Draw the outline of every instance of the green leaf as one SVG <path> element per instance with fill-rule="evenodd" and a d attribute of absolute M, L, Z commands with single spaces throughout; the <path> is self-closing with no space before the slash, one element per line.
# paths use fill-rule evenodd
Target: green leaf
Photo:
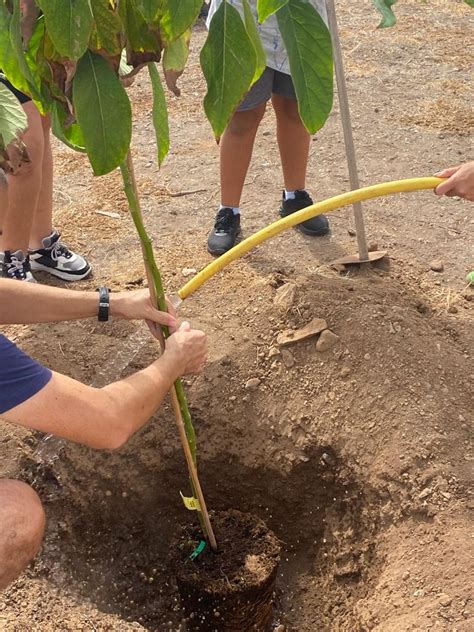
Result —
<path fill-rule="evenodd" d="M 0 144 L 6 147 L 20 135 L 27 127 L 27 117 L 20 103 L 13 93 L 2 83 L 0 83 Z"/>
<path fill-rule="evenodd" d="M 315 8 L 305 0 L 289 0 L 288 4 L 277 12 L 277 20 L 285 45 L 288 55 L 291 73 L 298 101 L 300 116 L 305 126 L 310 133 L 314 133 L 324 125 L 332 108 L 333 98 L 333 67 L 331 35 L 326 25 Z"/>
<path fill-rule="evenodd" d="M 258 80 L 265 69 L 266 65 L 266 56 L 261 39 L 260 38 L 257 25 L 248 0 L 243 0 L 244 20 L 247 33 L 254 47 L 256 55 L 256 68 L 252 83 L 254 83 Z"/>
<path fill-rule="evenodd" d="M 54 135 L 65 144 L 73 150 L 81 152 L 86 152 L 82 131 L 77 122 L 73 123 L 70 126 L 66 125 L 67 113 L 63 106 L 58 102 L 54 100 L 52 108 L 52 130 Z"/>
<path fill-rule="evenodd" d="M 0 67 L 8 78 L 16 88 L 25 93 L 30 95 L 40 103 L 42 99 L 39 91 L 39 87 L 35 80 L 28 64 L 23 50 L 20 26 L 20 20 L 21 16 L 19 0 L 15 0 L 13 14 L 9 13 L 4 3 L 0 4 Z"/>
<path fill-rule="evenodd" d="M 38 4 L 44 13 L 47 31 L 55 47 L 60 54 L 72 61 L 78 60 L 87 49 L 92 30 L 93 22 L 90 0 L 37 0 Z"/>
<path fill-rule="evenodd" d="M 135 5 L 138 10 L 142 15 L 146 22 L 151 23 L 155 21 L 156 19 L 162 4 L 162 0 L 133 0 Z"/>
<path fill-rule="evenodd" d="M 198 16 L 201 8 L 203 4 L 202 0 L 163 0 L 162 5 L 162 13 L 160 21 L 161 30 L 164 40 L 171 41 L 182 35 L 186 31 L 191 28 Z"/>
<path fill-rule="evenodd" d="M 163 55 L 163 66 L 165 70 L 178 71 L 182 71 L 185 67 L 188 58 L 189 52 L 190 31 L 187 31 L 178 38 L 169 44 L 165 49 Z"/>
<path fill-rule="evenodd" d="M 391 7 L 395 4 L 397 0 L 372 0 L 374 5 L 379 11 L 382 15 L 382 19 L 377 28 L 381 28 L 392 27 L 396 22 L 396 17 Z"/>
<path fill-rule="evenodd" d="M 259 22 L 262 23 L 271 15 L 288 3 L 288 0 L 257 0 L 257 9 Z"/>
<path fill-rule="evenodd" d="M 90 0 L 92 12 L 94 20 L 89 46 L 94 50 L 103 50 L 112 55 L 117 55 L 121 53 L 122 47 L 120 40 L 120 35 L 122 28 L 121 20 L 117 12 L 111 5 L 109 0 Z"/>
<path fill-rule="evenodd" d="M 158 71 L 154 63 L 149 63 L 148 68 L 152 86 L 153 94 L 153 106 L 152 115 L 156 136 L 158 155 L 158 161 L 160 167 L 169 150 L 170 143 L 169 134 L 168 114 L 165 96 L 163 88 Z"/>
<path fill-rule="evenodd" d="M 470 7 L 474 8 L 474 0 L 465 0 L 465 1 Z"/>
<path fill-rule="evenodd" d="M 204 109 L 216 136 L 220 137 L 224 130 L 234 111 L 252 84 L 257 64 L 255 49 L 237 10 L 226 2 L 223 2 L 211 20 L 208 36 L 201 52 L 201 64 L 207 84 L 207 93 L 204 99 Z"/>
<path fill-rule="evenodd" d="M 77 121 L 83 133 L 85 147 L 89 157 L 95 175 L 103 175 L 118 167 L 125 158 L 131 141 L 131 107 L 126 93 L 118 78 L 105 59 L 100 56 L 87 51 L 78 64 L 73 83 L 73 102 Z"/>
<path fill-rule="evenodd" d="M 120 15 L 124 26 L 124 30 L 127 41 L 127 50 L 144 52 L 143 51 L 151 52 L 160 51 L 161 47 L 157 30 L 154 32 L 137 9 L 133 0 L 121 0 L 119 7 Z"/>

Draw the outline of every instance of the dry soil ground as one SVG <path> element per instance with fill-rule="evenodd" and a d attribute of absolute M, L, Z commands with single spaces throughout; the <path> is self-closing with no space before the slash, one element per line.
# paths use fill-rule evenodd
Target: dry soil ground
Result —
<path fill-rule="evenodd" d="M 285 544 L 285 552 L 278 584 L 276 623 L 291 631 L 473 631 L 473 567 L 469 557 L 472 465 L 472 293 L 463 280 L 472 263 L 473 205 L 424 193 L 381 199 L 365 205 L 369 239 L 390 252 L 389 265 L 341 274 L 327 266 L 334 257 L 355 251 L 350 208 L 331 215 L 332 236 L 312 241 L 293 230 L 266 244 L 226 270 L 186 303 L 181 312 L 208 331 L 211 351 L 206 374 L 188 381 L 189 398 L 198 434 L 200 470 L 209 505 L 217 509 L 232 507 L 262 516 Z M 49 519 L 43 552 L 27 572 L 0 597 L 0 628 L 5 631 L 182 630 L 181 615 L 168 562 L 169 545 L 177 524 L 193 518 L 182 506 L 178 492 L 187 489 L 185 469 L 170 408 L 166 408 L 123 449 L 115 453 L 97 452 L 2 424 L 0 474 L 29 481 L 41 494 Z M 473 95 L 472 85 L 473 13 L 461 0 L 407 1 L 397 4 L 399 23 L 393 30 L 375 30 L 377 18 L 369 2 L 338 2 L 362 183 L 366 184 L 431 173 L 472 157 Z M 191 62 L 182 82 L 182 98 L 169 97 L 173 149 L 160 173 L 155 166 L 149 83 L 140 77 L 131 90 L 135 110 L 134 148 L 146 219 L 170 292 L 184 283 L 183 268 L 200 268 L 210 260 L 204 243 L 218 199 L 218 151 L 199 104 L 205 91 L 196 54 L 206 35 L 201 24 L 195 32 Z M 140 287 L 144 282 L 138 244 L 129 220 L 117 173 L 94 181 L 86 160 L 56 143 L 56 222 L 71 245 L 90 256 L 95 277 L 79 285 L 85 289 L 108 284 L 112 289 Z M 140 324 L 87 322 L 8 329 L 24 349 L 56 370 L 99 386 L 146 364 L 158 351 Z M 275 220 L 282 185 L 272 111 L 268 112 L 260 131 L 242 205 L 245 235 Z M 308 186 L 317 200 L 349 189 L 337 105 L 326 127 L 313 139 Z M 318 353 L 313 339 L 279 354 L 273 350 L 279 331 L 304 325 L 314 317 L 323 317 L 340 339 L 330 351 Z M 280 287 L 290 284 L 297 289 L 284 309 L 274 303 Z M 431 260 L 442 260 L 444 272 L 430 271 Z M 175 197 L 171 194 L 199 189 L 196 193 Z"/>

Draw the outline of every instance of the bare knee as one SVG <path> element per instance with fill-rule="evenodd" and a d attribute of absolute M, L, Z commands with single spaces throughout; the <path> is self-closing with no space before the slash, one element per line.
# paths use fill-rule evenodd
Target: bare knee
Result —
<path fill-rule="evenodd" d="M 236 112 L 229 123 L 227 130 L 229 133 L 238 136 L 245 136 L 251 134 L 255 134 L 262 119 L 265 112 L 266 104 L 261 105 L 248 111 Z"/>
<path fill-rule="evenodd" d="M 0 482 L 0 523 L 2 527 L 0 534 L 0 589 L 4 588 L 20 574 L 35 556 L 40 548 L 43 537 L 45 525 L 45 514 L 39 498 L 32 488 L 19 481 L 5 480 Z"/>
<path fill-rule="evenodd" d="M 277 119 L 281 122 L 282 120 L 292 124 L 303 125 L 299 112 L 298 104 L 297 100 L 284 97 L 280 95 L 272 95 L 272 101 Z"/>

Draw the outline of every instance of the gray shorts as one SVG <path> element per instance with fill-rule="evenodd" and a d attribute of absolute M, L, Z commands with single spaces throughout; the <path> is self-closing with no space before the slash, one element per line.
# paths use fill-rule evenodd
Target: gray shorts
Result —
<path fill-rule="evenodd" d="M 261 76 L 246 95 L 236 110 L 240 112 L 250 110 L 270 100 L 272 93 L 291 99 L 296 100 L 296 94 L 291 76 L 285 73 L 280 72 L 269 67 L 266 68 Z"/>

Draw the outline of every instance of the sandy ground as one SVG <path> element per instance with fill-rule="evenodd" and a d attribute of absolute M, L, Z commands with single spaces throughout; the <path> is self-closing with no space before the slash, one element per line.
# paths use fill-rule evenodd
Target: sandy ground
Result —
<path fill-rule="evenodd" d="M 389 260 L 376 268 L 338 272 L 328 265 L 335 257 L 356 252 L 350 208 L 331 214 L 331 236 L 314 240 L 292 230 L 267 243 L 227 269 L 186 302 L 181 313 L 208 331 L 211 351 L 207 373 L 186 383 L 198 436 L 200 471 L 209 506 L 216 509 L 234 508 L 260 515 L 283 541 L 285 549 L 277 591 L 275 627 L 292 632 L 377 630 L 383 632 L 438 630 L 464 632 L 474 629 L 472 602 L 473 568 L 469 555 L 472 469 L 472 290 L 465 288 L 465 275 L 472 267 L 473 206 L 460 200 L 438 199 L 428 192 L 379 199 L 364 205 L 369 241 L 389 251 Z M 94 451 L 2 424 L 0 475 L 28 480 L 41 494 L 49 519 L 43 552 L 25 574 L 0 596 L 0 629 L 7 631 L 185 630 L 168 557 L 176 525 L 190 519 L 178 496 L 187 489 L 185 465 L 168 405 L 124 449 L 114 453 Z M 376 31 L 377 17 L 369 3 L 338 3 L 361 181 L 365 184 L 424 175 L 472 157 L 473 103 L 472 77 L 473 13 L 462 1 L 433 0 L 428 7 L 413 0 L 398 5 L 399 26 L 391 30 Z M 196 56 L 205 36 L 202 25 L 195 30 L 191 63 L 181 82 L 182 98 L 169 97 L 173 148 L 161 171 L 157 171 L 150 118 L 151 94 L 145 75 L 130 89 L 134 107 L 134 152 L 145 217 L 169 293 L 185 283 L 184 268 L 201 269 L 210 259 L 204 244 L 219 200 L 218 151 L 200 105 L 205 88 Z M 90 257 L 95 276 L 78 287 L 135 288 L 144 284 L 143 266 L 117 173 L 94 181 L 86 159 L 56 143 L 55 220 L 68 243 Z M 139 323 L 82 323 L 8 328 L 8 333 L 27 351 L 53 368 L 97 387 L 145 365 L 158 351 Z M 242 205 L 245 236 L 276 219 L 282 185 L 273 116 L 270 107 L 260 129 Z M 349 189 L 339 115 L 337 105 L 326 126 L 313 140 L 307 187 L 317 200 Z M 319 352 L 313 339 L 279 351 L 275 340 L 283 330 L 302 327 L 315 317 L 324 318 L 339 340 L 329 351 Z M 444 263 L 441 274 L 429 269 L 433 259 Z M 291 297 L 281 304 L 282 291 Z"/>

